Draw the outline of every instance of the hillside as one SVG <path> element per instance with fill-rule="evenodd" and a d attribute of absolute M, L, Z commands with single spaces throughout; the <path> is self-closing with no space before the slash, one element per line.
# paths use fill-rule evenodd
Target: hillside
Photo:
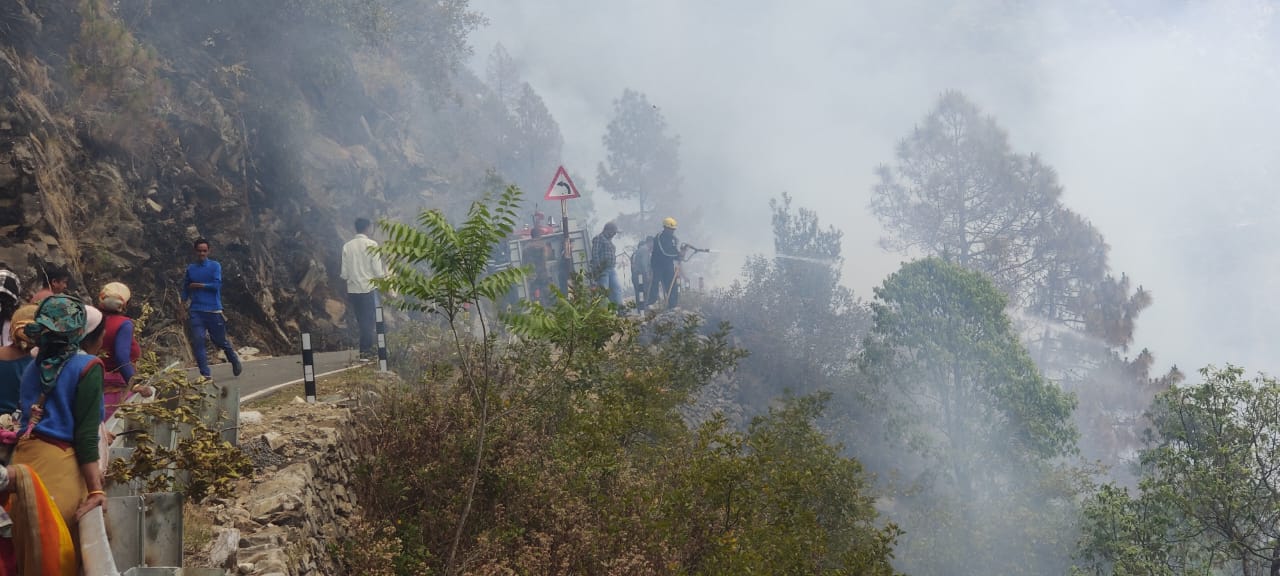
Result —
<path fill-rule="evenodd" d="M 462 3 L 384 2 L 378 6 L 423 11 L 417 20 L 360 12 L 361 2 L 301 2 L 101 0 L 13 0 L 0 8 L 0 140 L 0 259 L 32 284 L 49 264 L 66 265 L 73 273 L 72 291 L 89 297 L 105 282 L 120 280 L 157 309 L 151 331 L 164 347 L 186 347 L 177 325 L 180 279 L 194 238 L 208 237 L 225 271 L 224 302 L 235 342 L 277 352 L 293 348 L 293 333 L 311 331 L 322 348 L 343 343 L 344 287 L 339 278 L 338 254 L 355 216 L 400 217 L 427 205 L 455 212 L 495 184 L 485 174 L 500 163 L 510 115 L 477 78 L 457 65 L 469 51 L 465 37 L 481 20 Z"/>

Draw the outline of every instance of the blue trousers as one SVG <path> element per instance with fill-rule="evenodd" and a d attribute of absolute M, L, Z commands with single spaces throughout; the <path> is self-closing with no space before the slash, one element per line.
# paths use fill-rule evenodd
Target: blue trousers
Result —
<path fill-rule="evenodd" d="M 622 298 L 621 287 L 618 278 L 616 269 L 609 269 L 601 273 L 597 280 L 597 284 L 602 288 L 606 290 L 610 301 L 618 307 L 622 307 Z"/>
<path fill-rule="evenodd" d="M 213 342 L 215 346 L 223 351 L 228 361 L 234 365 L 240 363 L 236 353 L 226 336 L 225 316 L 220 312 L 191 311 L 189 317 L 192 349 L 199 368 L 199 373 L 206 377 L 210 376 L 210 370 L 206 353 L 206 337 Z"/>
<path fill-rule="evenodd" d="M 377 351 L 376 342 L 376 308 L 378 303 L 377 292 L 373 291 L 366 293 L 349 293 L 349 298 L 353 307 L 357 322 L 359 334 L 359 353 L 371 354 Z"/>

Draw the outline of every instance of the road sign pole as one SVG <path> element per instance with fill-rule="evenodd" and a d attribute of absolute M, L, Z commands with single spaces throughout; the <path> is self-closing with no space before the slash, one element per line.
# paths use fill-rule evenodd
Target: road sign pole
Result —
<path fill-rule="evenodd" d="M 562 290 L 566 295 L 570 288 L 570 279 L 573 274 L 572 242 L 570 238 L 569 222 L 567 214 L 567 200 L 581 197 L 580 193 L 573 183 L 563 165 L 558 168 L 544 197 L 546 201 L 560 200 L 562 216 L 563 251 L 560 268 L 560 281 Z"/>
<path fill-rule="evenodd" d="M 305 398 L 308 403 L 315 403 L 317 394 L 314 367 L 314 354 L 312 348 L 311 335 L 308 333 L 302 333 L 302 350 L 304 390 Z"/>
<path fill-rule="evenodd" d="M 567 295 L 569 291 L 569 280 L 572 274 L 572 253 L 571 242 L 569 234 L 569 222 L 567 214 L 567 204 L 565 200 L 560 201 L 562 216 L 562 232 L 564 236 L 561 281 L 561 287 L 563 292 Z"/>

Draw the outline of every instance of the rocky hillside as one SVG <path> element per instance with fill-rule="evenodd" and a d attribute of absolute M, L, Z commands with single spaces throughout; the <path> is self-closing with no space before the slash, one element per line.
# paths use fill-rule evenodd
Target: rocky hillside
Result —
<path fill-rule="evenodd" d="M 294 349 L 299 331 L 312 331 L 322 347 L 333 348 L 346 342 L 344 285 L 338 277 L 340 248 L 355 217 L 404 216 L 428 205 L 454 212 L 499 182 L 485 172 L 501 162 L 501 144 L 511 115 L 480 81 L 457 66 L 467 52 L 466 35 L 480 20 L 462 1 L 421 3 L 421 19 L 409 22 L 357 11 L 357 7 L 413 8 L 417 0 L 370 2 L 339 0 L 256 2 L 245 0 L 5 0 L 0 7 L 0 259 L 33 284 L 44 266 L 65 264 L 73 273 L 72 291 L 89 296 L 106 281 L 122 280 L 158 310 L 149 331 L 163 348 L 180 349 L 187 343 L 180 329 L 179 282 L 194 238 L 208 237 L 225 273 L 224 302 L 235 343 L 277 352 Z M 407 29 L 428 20 L 434 27 Z"/>

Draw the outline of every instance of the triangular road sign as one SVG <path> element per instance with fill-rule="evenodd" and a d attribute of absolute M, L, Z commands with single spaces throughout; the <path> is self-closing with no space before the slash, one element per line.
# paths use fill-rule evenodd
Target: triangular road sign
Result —
<path fill-rule="evenodd" d="M 580 194 L 578 190 L 569 177 L 564 167 L 560 165 L 544 197 L 545 200 L 563 200 L 579 198 Z"/>

